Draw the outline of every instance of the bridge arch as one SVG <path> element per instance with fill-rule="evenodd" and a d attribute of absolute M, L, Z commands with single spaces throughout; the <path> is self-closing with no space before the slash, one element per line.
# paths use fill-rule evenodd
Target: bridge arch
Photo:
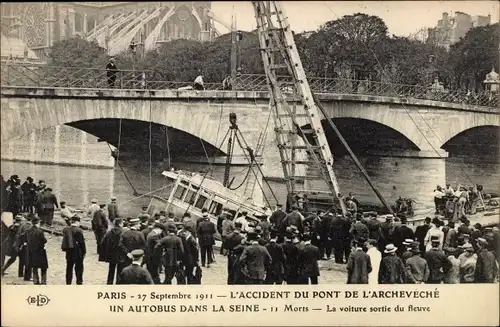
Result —
<path fill-rule="evenodd" d="M 152 157 L 157 159 L 180 156 L 190 156 L 203 157 L 208 156 L 207 161 L 214 155 L 221 156 L 226 155 L 214 145 L 182 130 L 166 125 L 155 123 L 149 123 L 149 121 L 124 119 L 116 119 L 102 118 L 100 119 L 88 120 L 72 122 L 65 124 L 67 125 L 86 132 L 109 144 L 117 148 L 120 146 L 120 152 L 129 153 L 139 157 L 149 154 L 149 142 L 151 138 L 151 149 Z"/>
<path fill-rule="evenodd" d="M 89 99 L 75 98 L 58 98 L 54 99 L 40 98 L 32 98 L 12 99 L 2 98 L 1 140 L 6 141 L 30 134 L 50 127 L 67 124 L 71 126 L 78 122 L 104 120 L 117 120 L 121 119 L 146 123 L 151 123 L 162 126 L 167 126 L 202 140 L 207 147 L 212 149 L 219 148 L 223 137 L 218 114 L 215 119 L 210 119 L 214 109 L 206 105 L 206 108 L 194 107 L 188 103 L 161 101 L 152 101 L 148 98 L 136 99 L 119 99 L 93 98 Z"/>
<path fill-rule="evenodd" d="M 499 130 L 500 126 L 500 117 L 497 115 L 487 115 L 479 113 L 475 113 L 468 115 L 467 119 L 456 119 L 453 123 L 443 127 L 440 131 L 442 135 L 441 140 L 442 143 L 441 148 L 445 149 L 449 145 L 450 141 L 466 134 L 474 133 L 483 132 L 487 130 L 491 131 L 494 135 L 498 137 Z"/>

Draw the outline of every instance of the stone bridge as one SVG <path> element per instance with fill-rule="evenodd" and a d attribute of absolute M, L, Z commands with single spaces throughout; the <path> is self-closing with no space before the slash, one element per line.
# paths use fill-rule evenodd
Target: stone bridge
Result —
<path fill-rule="evenodd" d="M 116 146 L 120 141 L 124 150 L 146 151 L 151 141 L 152 151 L 160 157 L 165 154 L 165 148 L 182 157 L 188 157 L 195 161 L 205 162 L 213 156 L 223 157 L 227 151 L 222 140 L 229 126 L 228 115 L 233 112 L 237 113 L 239 126 L 248 144 L 255 149 L 258 143 L 262 143 L 260 150 L 264 173 L 269 179 L 282 177 L 279 155 L 275 145 L 273 121 L 270 116 L 268 92 L 251 91 L 132 90 L 1 87 L 1 141 L 3 142 L 53 126 L 66 124 L 90 133 Z M 425 100 L 363 95 L 318 94 L 320 100 L 348 142 L 359 156 L 366 169 L 385 196 L 392 199 L 400 195 L 410 194 L 424 208 L 432 205 L 431 193 L 437 184 L 452 183 L 481 183 L 496 191 L 499 185 L 491 185 L 491 180 L 498 177 L 498 135 L 500 123 L 498 109 Z M 342 189 L 355 191 L 362 198 L 373 197 L 366 182 L 362 180 L 326 122 L 325 130 L 339 168 L 337 173 Z M 472 160 L 454 167 L 452 158 L 477 157 L 487 164 Z M 234 155 L 242 157 L 244 153 L 236 146 Z"/>

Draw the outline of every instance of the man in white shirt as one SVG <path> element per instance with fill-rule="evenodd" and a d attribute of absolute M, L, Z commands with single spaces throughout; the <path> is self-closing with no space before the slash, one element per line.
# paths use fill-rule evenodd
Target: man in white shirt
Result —
<path fill-rule="evenodd" d="M 237 223 L 241 223 L 241 231 L 244 232 L 248 232 L 249 230 L 249 223 L 247 219 L 247 214 L 249 214 L 245 211 L 243 211 L 239 214 L 242 214 L 233 222 Z"/>
<path fill-rule="evenodd" d="M 374 284 L 378 284 L 378 277 L 380 265 L 382 258 L 381 252 L 377 249 L 377 241 L 373 239 L 370 239 L 366 242 L 367 252 L 366 252 L 370 258 L 372 269 L 372 270 L 369 274 L 368 279 L 369 277 L 368 283 L 373 285 Z"/>
<path fill-rule="evenodd" d="M 198 75 L 194 81 L 193 89 L 194 88 L 196 90 L 202 90 L 206 89 L 204 87 L 203 75 Z"/>
<path fill-rule="evenodd" d="M 97 201 L 96 199 L 92 199 L 91 201 L 91 205 L 88 208 L 88 216 L 92 219 L 94 215 L 95 212 L 100 209 L 100 207 L 97 203 Z"/>
<path fill-rule="evenodd" d="M 442 206 L 442 199 L 445 194 L 444 193 L 442 190 L 441 186 L 437 185 L 436 190 L 434 190 L 434 195 L 435 209 L 435 213 L 438 214 L 441 206 Z"/>
<path fill-rule="evenodd" d="M 72 225 L 71 224 L 71 218 L 76 215 L 74 209 L 68 206 L 66 206 L 66 202 L 62 201 L 61 200 L 60 205 L 61 206 L 60 213 L 61 217 L 65 220 L 68 226 Z"/>

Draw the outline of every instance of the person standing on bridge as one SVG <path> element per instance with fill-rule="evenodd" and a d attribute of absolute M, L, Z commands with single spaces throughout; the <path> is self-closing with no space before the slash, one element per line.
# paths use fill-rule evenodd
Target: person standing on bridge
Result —
<path fill-rule="evenodd" d="M 118 69 L 115 63 L 115 59 L 113 57 L 111 58 L 110 58 L 108 63 L 106 66 L 107 83 L 110 88 L 114 88 L 117 75 Z"/>

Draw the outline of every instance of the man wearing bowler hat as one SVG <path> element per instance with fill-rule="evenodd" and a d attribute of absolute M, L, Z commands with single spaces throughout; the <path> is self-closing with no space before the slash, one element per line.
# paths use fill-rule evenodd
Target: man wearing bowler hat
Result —
<path fill-rule="evenodd" d="M 154 223 L 152 230 L 149 233 L 146 238 L 146 245 L 145 260 L 147 268 L 155 284 L 160 284 L 160 278 L 159 274 L 162 262 L 162 254 L 161 249 L 157 248 L 157 245 L 160 241 L 165 235 L 165 226 L 158 221 Z"/>
<path fill-rule="evenodd" d="M 131 252 L 132 263 L 128 266 L 124 268 L 120 275 L 120 280 L 119 278 L 118 284 L 126 285 L 141 284 L 154 284 L 154 283 L 150 274 L 145 268 L 141 267 L 144 254 L 144 250 L 140 249 L 136 249 Z"/>
<path fill-rule="evenodd" d="M 160 240 L 155 247 L 154 251 L 164 252 L 165 260 L 165 277 L 164 284 L 171 284 L 173 278 L 178 271 L 181 265 L 184 255 L 184 250 L 181 238 L 176 235 L 177 230 L 175 226 L 169 226 L 167 231 L 167 235 Z"/>

